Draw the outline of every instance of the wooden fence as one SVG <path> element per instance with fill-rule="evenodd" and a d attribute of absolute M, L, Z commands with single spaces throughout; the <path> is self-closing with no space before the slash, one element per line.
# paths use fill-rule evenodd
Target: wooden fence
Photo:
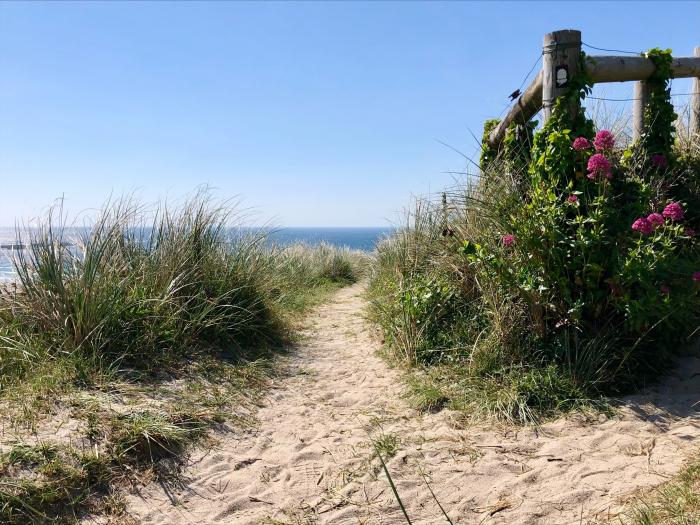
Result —
<path fill-rule="evenodd" d="M 551 114 L 552 108 L 557 98 L 566 92 L 569 79 L 577 73 L 582 43 L 580 30 L 560 30 L 544 35 L 542 68 L 535 79 L 516 100 L 508 113 L 490 134 L 489 139 L 491 146 L 498 147 L 505 137 L 506 131 L 512 123 L 525 124 L 542 109 L 545 123 Z M 594 83 L 601 83 L 635 81 L 633 113 L 633 140 L 638 139 L 642 132 L 644 111 L 648 90 L 645 82 L 655 70 L 655 65 L 651 60 L 641 56 L 586 56 L 585 67 Z M 673 58 L 672 67 L 672 78 L 694 78 L 690 106 L 690 133 L 700 135 L 700 46 L 696 46 L 692 57 Z"/>

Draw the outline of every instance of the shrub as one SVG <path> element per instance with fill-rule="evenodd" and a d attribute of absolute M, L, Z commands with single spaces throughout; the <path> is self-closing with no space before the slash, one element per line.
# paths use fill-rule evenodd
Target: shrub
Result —
<path fill-rule="evenodd" d="M 521 409 L 515 418 L 511 407 L 526 406 L 535 414 L 579 405 L 571 401 L 607 392 L 619 392 L 668 367 L 699 324 L 700 308 L 700 254 L 694 232 L 698 227 L 698 143 L 675 141 L 667 79 L 657 79 L 644 139 L 623 150 L 612 132 L 596 129 L 582 109 L 571 116 L 571 100 L 586 97 L 591 84 L 584 74 L 573 80 L 569 95 L 558 100 L 549 121 L 523 148 L 513 151 L 514 139 L 497 155 L 490 147 L 482 157 L 482 176 L 477 184 L 454 190 L 450 206 L 421 202 L 410 226 L 391 241 L 380 246 L 371 286 L 374 318 L 383 326 L 389 346 L 408 339 L 414 341 L 409 361 L 424 366 L 451 360 L 461 363 L 459 369 L 466 376 L 464 392 L 490 398 L 500 414 L 509 419 L 530 419 Z M 665 53 L 654 49 L 650 56 L 665 64 Z M 448 224 L 446 237 L 441 237 L 438 217 Z M 495 388 L 514 403 L 487 393 Z"/>

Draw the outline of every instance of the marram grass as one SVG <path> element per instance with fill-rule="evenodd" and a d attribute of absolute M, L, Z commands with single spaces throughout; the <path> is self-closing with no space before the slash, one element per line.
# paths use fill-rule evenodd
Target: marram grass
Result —
<path fill-rule="evenodd" d="M 177 478 L 180 457 L 192 443 L 205 438 L 207 429 L 224 424 L 250 425 L 259 394 L 269 382 L 274 352 L 292 341 L 298 317 L 333 290 L 358 280 L 366 265 L 364 254 L 326 245 L 278 247 L 268 244 L 265 231 L 240 227 L 245 217 L 226 203 L 217 203 L 201 192 L 182 206 L 164 206 L 153 213 L 128 198 L 109 202 L 87 228 L 66 228 L 61 210 L 53 210 L 33 229 L 19 232 L 29 249 L 16 257 L 17 284 L 5 287 L 0 295 L 0 402 L 5 409 L 5 424 L 15 425 L 21 435 L 30 433 L 45 415 L 60 409 L 83 422 L 85 436 L 92 444 L 87 449 L 63 443 L 17 443 L 0 457 L 0 523 L 74 523 L 87 513 L 107 515 L 120 522 L 129 523 L 118 487 L 154 477 L 166 484 Z M 115 411 L 110 408 L 110 395 L 138 401 Z"/>

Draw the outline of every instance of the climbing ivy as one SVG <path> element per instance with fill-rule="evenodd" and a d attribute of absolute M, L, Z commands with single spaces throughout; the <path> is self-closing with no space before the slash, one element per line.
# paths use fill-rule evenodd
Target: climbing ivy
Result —
<path fill-rule="evenodd" d="M 582 382 L 602 372 L 606 383 L 617 386 L 619 375 L 634 380 L 640 370 L 654 370 L 659 363 L 665 363 L 700 323 L 700 247 L 695 232 L 700 230 L 700 177 L 693 152 L 672 160 L 676 116 L 670 101 L 671 50 L 652 49 L 646 55 L 656 67 L 648 81 L 649 97 L 641 140 L 631 149 L 630 163 L 622 163 L 614 134 L 609 130 L 596 130 L 581 104 L 593 89 L 586 55 L 580 54 L 578 71 L 569 81 L 569 87 L 554 103 L 547 122 L 534 136 L 526 169 L 509 171 L 517 146 L 534 128 L 509 127 L 502 150 L 485 149 L 484 159 L 499 158 L 480 188 L 474 212 L 478 226 L 468 232 L 460 250 L 470 271 L 523 311 L 524 327 L 537 341 L 538 353 L 525 361 L 531 367 L 541 360 L 584 375 Z M 498 182 L 499 173 L 506 183 L 488 188 L 491 180 Z M 675 162 L 672 178 L 663 167 Z"/>
<path fill-rule="evenodd" d="M 531 157 L 530 174 L 536 179 L 542 180 L 557 177 L 561 174 L 576 174 L 576 156 L 571 147 L 571 141 L 577 136 L 592 137 L 594 133 L 593 122 L 585 116 L 585 109 L 580 103 L 592 91 L 593 81 L 586 67 L 586 53 L 580 52 L 578 73 L 569 80 L 569 90 L 563 95 L 558 97 L 554 105 L 549 119 L 540 131 L 535 135 Z M 572 113 L 572 106 L 577 109 Z"/>
<path fill-rule="evenodd" d="M 485 121 L 484 126 L 481 145 L 480 166 L 481 172 L 484 173 L 490 164 L 495 160 L 498 155 L 498 149 L 490 144 L 489 138 L 492 131 L 497 127 L 500 122 L 500 119 L 489 119 Z"/>
<path fill-rule="evenodd" d="M 672 160 L 672 156 L 677 115 L 671 102 L 670 83 L 672 76 L 672 51 L 668 49 L 652 48 L 644 55 L 655 64 L 655 71 L 646 82 L 649 90 L 648 101 L 645 108 L 643 122 L 644 128 L 638 146 L 646 167 L 656 168 L 670 164 Z M 665 161 L 661 162 L 659 157 L 652 163 L 655 155 L 664 157 Z"/>
<path fill-rule="evenodd" d="M 526 169 L 531 159 L 531 151 L 534 140 L 534 131 L 538 123 L 537 121 L 531 121 L 524 124 L 520 124 L 512 123 L 507 129 L 503 145 L 503 155 L 505 160 L 508 164 L 509 169 L 514 170 L 522 170 Z"/>

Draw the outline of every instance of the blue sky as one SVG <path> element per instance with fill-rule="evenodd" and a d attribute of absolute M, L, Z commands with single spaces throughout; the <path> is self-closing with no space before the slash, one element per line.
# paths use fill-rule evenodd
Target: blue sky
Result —
<path fill-rule="evenodd" d="M 480 134 L 484 119 L 498 116 L 539 54 L 544 32 L 572 27 L 583 31 L 583 41 L 596 46 L 626 50 L 671 47 L 676 55 L 689 55 L 700 42 L 700 2 L 620 2 L 320 3 L 129 2 L 39 3 L 1 2 L 0 7 L 0 175 L 3 186 L 0 225 L 32 217 L 62 195 L 71 214 L 100 205 L 108 196 L 133 191 L 144 200 L 176 199 L 202 185 L 209 185 L 220 198 L 239 196 L 262 219 L 273 218 L 278 225 L 303 226 L 383 225 L 410 202 L 411 195 L 436 191 L 454 179 L 448 172 L 464 170 L 466 162 L 440 140 L 473 156 L 476 146 L 468 130 Z M 631 96 L 631 83 L 607 89 L 606 93 Z M 688 82 L 675 81 L 675 92 L 688 92 Z"/>

